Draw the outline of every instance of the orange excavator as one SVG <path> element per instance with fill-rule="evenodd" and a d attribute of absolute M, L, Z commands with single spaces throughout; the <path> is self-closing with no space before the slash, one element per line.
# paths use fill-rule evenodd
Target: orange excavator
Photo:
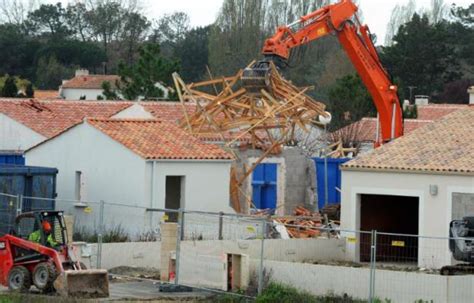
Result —
<path fill-rule="evenodd" d="M 269 80 L 270 66 L 272 61 L 277 67 L 283 67 L 287 62 L 293 49 L 333 33 L 337 37 L 371 95 L 375 104 L 378 114 L 377 132 L 375 145 L 379 146 L 403 135 L 403 121 L 402 112 L 397 92 L 397 86 L 392 83 L 388 74 L 382 65 L 372 40 L 368 26 L 361 24 L 357 16 L 358 7 L 350 0 L 341 0 L 340 2 L 326 6 L 302 17 L 298 20 L 291 24 L 279 27 L 273 37 L 266 40 L 262 51 L 264 59 L 245 69 L 242 78 L 243 85 L 250 91 L 258 91 L 268 86 Z"/>

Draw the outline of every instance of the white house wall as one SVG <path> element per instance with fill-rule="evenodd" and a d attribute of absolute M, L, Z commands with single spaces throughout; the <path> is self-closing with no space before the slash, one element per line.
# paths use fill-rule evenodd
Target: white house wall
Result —
<path fill-rule="evenodd" d="M 138 232 L 146 228 L 145 223 L 145 210 L 141 208 L 126 207 L 107 205 L 107 203 L 114 203 L 135 205 L 146 207 L 145 194 L 145 161 L 122 145 L 88 124 L 81 124 L 61 135 L 31 150 L 26 153 L 27 164 L 52 167 L 58 168 L 57 185 L 58 199 L 75 199 L 75 189 L 76 171 L 81 171 L 83 180 L 81 200 L 97 202 L 101 200 L 106 202 L 105 210 L 106 226 L 113 227 L 120 225 L 125 228 Z M 65 210 L 69 213 L 75 215 L 76 222 L 94 228 L 98 225 L 99 203 L 90 203 L 90 208 L 86 209 L 74 206 L 72 202 L 65 202 L 57 201 L 57 208 Z"/>
<path fill-rule="evenodd" d="M 64 99 L 69 100 L 79 100 L 82 98 L 81 97 L 85 96 L 85 100 L 97 100 L 97 96 L 104 94 L 102 89 L 83 89 L 63 88 L 61 92 L 61 95 Z"/>
<path fill-rule="evenodd" d="M 431 174 L 416 174 L 388 172 L 365 172 L 342 170 L 342 177 L 341 228 L 345 230 L 360 230 L 360 194 L 367 194 L 405 196 L 419 197 L 419 234 L 428 237 L 449 237 L 449 224 L 452 219 L 452 205 L 453 193 L 472 193 L 474 189 L 474 176 L 437 175 Z M 451 263 L 447 240 L 433 240 L 427 239 L 420 239 L 419 250 L 419 265 L 425 267 L 437 267 Z M 438 195 L 430 195 L 430 185 L 436 185 L 438 189 Z M 432 247 L 430 252 L 426 249 L 422 248 Z"/>
<path fill-rule="evenodd" d="M 25 150 L 45 140 L 45 137 L 35 132 L 31 129 L 11 118 L 1 113 L 0 114 L 0 150 Z"/>
<path fill-rule="evenodd" d="M 182 201 L 184 200 L 183 206 L 187 210 L 192 210 L 216 212 L 235 212 L 230 205 L 230 196 L 229 192 L 230 184 L 230 172 L 231 162 L 218 161 L 157 161 L 155 164 L 155 171 L 153 183 L 155 187 L 154 192 L 153 207 L 160 208 L 165 208 L 166 176 L 184 176 L 184 184 Z M 147 162 L 147 175 L 150 175 L 153 168 L 153 161 Z M 147 190 L 150 198 L 151 189 Z"/>
<path fill-rule="evenodd" d="M 153 119 L 154 117 L 150 112 L 146 111 L 144 107 L 137 103 L 121 111 L 112 117 L 112 118 L 127 119 Z"/>

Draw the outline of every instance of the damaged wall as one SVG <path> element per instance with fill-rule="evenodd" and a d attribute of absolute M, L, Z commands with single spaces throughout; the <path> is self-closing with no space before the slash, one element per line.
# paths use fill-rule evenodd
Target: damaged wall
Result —
<path fill-rule="evenodd" d="M 314 162 L 303 154 L 300 148 L 296 147 L 284 147 L 280 155 L 270 155 L 264 159 L 261 163 L 274 163 L 278 164 L 277 173 L 277 214 L 282 215 L 291 214 L 296 206 L 303 206 L 309 209 L 315 209 L 316 193 L 316 175 Z M 234 163 L 237 168 L 239 173 L 239 177 L 243 176 L 244 164 L 249 168 L 258 160 L 263 153 L 261 150 L 250 149 L 244 150 L 235 149 L 235 152 L 239 159 Z M 248 199 L 252 197 L 252 174 L 243 183 L 241 187 L 241 193 L 245 193 L 247 197 L 241 196 L 240 203 L 243 213 L 248 212 Z"/>
<path fill-rule="evenodd" d="M 466 216 L 474 216 L 474 193 L 453 193 L 452 196 L 452 218 L 453 220 L 457 219 L 461 219 Z"/>

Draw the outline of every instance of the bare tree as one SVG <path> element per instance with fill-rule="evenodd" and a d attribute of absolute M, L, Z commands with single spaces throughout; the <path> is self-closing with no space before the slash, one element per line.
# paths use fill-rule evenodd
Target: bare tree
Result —
<path fill-rule="evenodd" d="M 440 22 L 446 18 L 449 11 L 447 6 L 443 0 L 431 0 L 431 4 L 429 8 L 417 8 L 416 5 L 415 0 L 410 0 L 407 5 L 397 5 L 392 11 L 389 23 L 387 25 L 385 40 L 385 44 L 388 46 L 392 45 L 393 38 L 397 33 L 401 25 L 402 25 L 410 21 L 414 14 L 417 13 L 420 15 L 427 15 L 431 23 L 436 24 Z"/>
<path fill-rule="evenodd" d="M 5 22 L 15 24 L 21 24 L 27 19 L 28 13 L 33 11 L 39 7 L 42 1 L 38 0 L 0 0 L 0 22 L 4 23 Z"/>
<path fill-rule="evenodd" d="M 411 0 L 405 5 L 396 5 L 392 11 L 390 19 L 387 25 L 385 40 L 385 44 L 389 47 L 392 43 L 393 37 L 397 34 L 398 30 L 401 25 L 406 23 L 411 20 L 412 16 L 416 13 L 416 4 L 415 0 Z"/>
<path fill-rule="evenodd" d="M 445 0 L 431 0 L 431 7 L 428 13 L 431 22 L 435 24 L 439 23 L 440 22 L 444 19 L 445 19 L 449 11 L 447 6 L 444 1 Z"/>

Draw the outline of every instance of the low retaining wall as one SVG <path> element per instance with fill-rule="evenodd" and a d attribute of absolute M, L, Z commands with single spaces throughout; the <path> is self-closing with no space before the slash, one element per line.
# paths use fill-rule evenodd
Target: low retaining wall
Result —
<path fill-rule="evenodd" d="M 388 299 L 392 302 L 414 302 L 420 300 L 431 302 L 474 302 L 474 276 L 442 276 L 438 274 L 384 270 L 376 270 L 375 297 L 382 299 Z M 346 294 L 352 297 L 362 299 L 369 299 L 369 286 L 370 272 L 369 268 L 359 268 L 339 266 L 319 265 L 274 261 L 264 261 L 264 267 L 271 272 L 271 280 L 304 290 L 315 295 L 325 295 L 329 294 L 342 295 Z M 256 260 L 252 260 L 252 266 L 257 266 Z"/>
<path fill-rule="evenodd" d="M 271 260 L 295 262 L 328 261 L 328 260 L 339 261 L 344 260 L 345 256 L 345 240 L 335 239 L 297 239 L 285 240 L 276 239 L 272 240 L 264 240 L 264 260 Z M 159 269 L 161 257 L 160 252 L 161 242 L 126 242 L 124 243 L 106 243 L 102 245 L 102 267 L 108 269 L 119 266 L 153 267 Z M 182 257 L 196 258 L 200 256 L 215 257 L 219 258 L 225 253 L 243 254 L 248 256 L 253 259 L 260 259 L 261 240 L 240 240 L 236 241 L 222 240 L 213 240 L 211 241 L 181 241 L 181 251 Z M 94 266 L 96 265 L 97 244 L 88 244 L 90 257 L 89 259 L 85 254 L 82 259 Z"/>

